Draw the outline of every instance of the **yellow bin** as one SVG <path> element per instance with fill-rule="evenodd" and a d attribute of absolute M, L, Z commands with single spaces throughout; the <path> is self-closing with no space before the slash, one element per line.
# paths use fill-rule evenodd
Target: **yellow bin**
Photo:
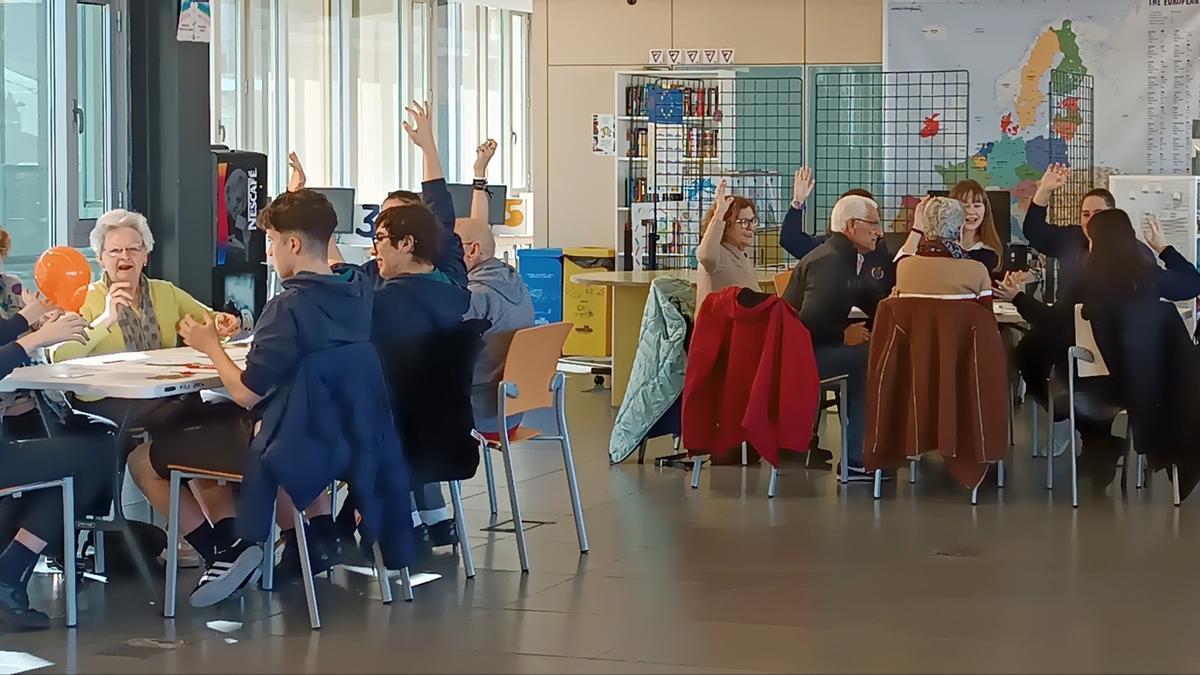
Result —
<path fill-rule="evenodd" d="M 564 345 L 564 356 L 611 356 L 611 323 L 609 313 L 609 288 L 605 286 L 575 284 L 571 280 L 574 275 L 582 273 L 615 270 L 615 251 L 609 248 L 595 247 L 563 248 L 563 321 L 573 323 L 573 328 Z"/>

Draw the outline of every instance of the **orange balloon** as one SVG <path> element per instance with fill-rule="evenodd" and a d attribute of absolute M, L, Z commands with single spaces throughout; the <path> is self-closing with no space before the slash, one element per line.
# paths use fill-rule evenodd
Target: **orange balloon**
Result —
<path fill-rule="evenodd" d="M 75 293 L 71 297 L 67 304 L 60 307 L 72 312 L 79 312 L 85 301 L 89 291 L 90 285 L 84 285 L 77 289 Z"/>
<path fill-rule="evenodd" d="M 92 273 L 85 257 L 78 250 L 68 247 L 54 247 L 44 252 L 37 260 L 34 271 L 34 277 L 40 292 L 56 305 L 63 308 L 68 308 L 79 289 L 87 287 L 91 282 Z"/>

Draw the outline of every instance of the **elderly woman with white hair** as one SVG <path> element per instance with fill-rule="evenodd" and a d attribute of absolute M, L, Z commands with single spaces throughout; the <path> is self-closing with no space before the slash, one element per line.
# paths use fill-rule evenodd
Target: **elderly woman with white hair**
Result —
<path fill-rule="evenodd" d="M 86 343 L 67 343 L 53 350 L 53 361 L 61 361 L 93 354 L 105 354 L 132 350 L 145 351 L 178 346 L 177 325 L 186 316 L 214 315 L 213 311 L 168 281 L 146 278 L 144 271 L 155 241 L 145 218 L 139 213 L 118 209 L 102 214 L 90 235 L 90 242 L 103 270 L 103 278 L 90 286 L 80 313 L 91 324 Z M 240 328 L 240 318 L 218 312 L 215 316 L 220 332 L 226 336 L 235 334 Z"/>
<path fill-rule="evenodd" d="M 917 206 L 914 218 L 914 232 L 920 232 L 921 236 L 914 255 L 905 256 L 897 264 L 895 295 L 899 297 L 917 297 L 975 301 L 990 307 L 992 302 L 992 286 L 989 271 L 983 264 L 973 259 L 960 245 L 966 214 L 962 203 L 957 200 L 944 197 L 927 197 Z"/>
<path fill-rule="evenodd" d="M 215 312 L 169 281 L 148 278 L 144 272 L 155 241 L 144 215 L 118 208 L 101 215 L 89 237 L 103 271 L 102 278 L 91 285 L 79 313 L 88 323 L 84 341 L 63 343 L 51 350 L 51 359 L 57 362 L 86 356 L 132 351 L 150 351 L 178 346 L 178 326 L 185 317 L 213 316 L 221 336 L 231 336 L 240 330 L 240 318 Z M 204 445 L 214 438 L 228 439 L 230 433 L 249 434 L 247 423 L 235 404 L 219 400 L 205 401 L 197 393 L 186 396 L 135 403 L 107 399 L 71 398 L 71 408 L 117 422 L 127 416 L 130 427 L 148 430 L 158 444 L 174 447 Z M 208 481 L 199 481 L 192 489 L 202 497 L 205 511 L 214 526 L 234 515 L 232 492 Z M 133 480 L 141 487 L 153 473 L 144 445 L 132 450 L 128 463 Z M 193 554 L 184 550 L 183 565 L 194 566 L 199 563 Z M 208 548 L 188 539 L 206 559 L 213 554 Z M 184 435 L 183 429 L 195 430 Z"/>

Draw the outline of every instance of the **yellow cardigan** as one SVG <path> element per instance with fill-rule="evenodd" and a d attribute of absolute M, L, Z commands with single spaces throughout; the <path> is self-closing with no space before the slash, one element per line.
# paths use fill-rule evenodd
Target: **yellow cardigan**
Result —
<path fill-rule="evenodd" d="M 160 348 L 172 348 L 177 346 L 178 337 L 177 326 L 184 317 L 190 315 L 199 319 L 213 311 L 168 281 L 151 279 L 149 283 L 150 300 L 154 308 L 163 342 Z M 124 338 L 118 323 L 114 322 L 110 328 L 94 327 L 88 330 L 86 343 L 63 343 L 51 350 L 51 362 L 58 362 L 95 354 L 99 355 L 123 352 L 127 350 Z M 104 312 L 108 293 L 107 286 L 101 280 L 90 286 L 80 313 L 89 323 L 93 321 Z"/>

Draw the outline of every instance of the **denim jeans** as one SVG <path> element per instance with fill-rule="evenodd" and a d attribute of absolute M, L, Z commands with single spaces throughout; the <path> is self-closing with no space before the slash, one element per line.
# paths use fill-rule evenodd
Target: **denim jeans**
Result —
<path fill-rule="evenodd" d="M 863 467 L 863 449 L 865 426 L 867 385 L 866 381 L 869 344 L 850 346 L 840 344 L 815 347 L 815 354 L 820 378 L 825 379 L 838 376 L 847 375 L 846 398 L 841 403 L 845 408 L 848 429 L 846 438 L 842 440 L 845 447 L 845 455 L 850 466 Z"/>

